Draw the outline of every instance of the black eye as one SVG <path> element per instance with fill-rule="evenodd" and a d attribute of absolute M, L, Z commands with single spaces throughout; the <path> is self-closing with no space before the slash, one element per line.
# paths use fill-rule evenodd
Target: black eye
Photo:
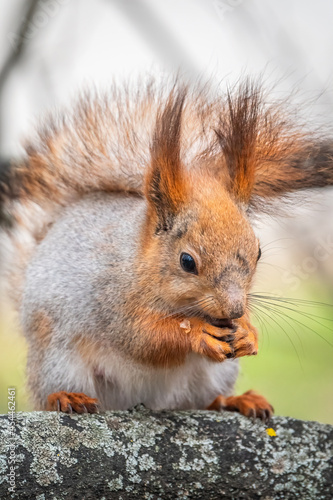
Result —
<path fill-rule="evenodd" d="M 259 258 L 260 260 L 262 254 L 261 249 L 259 246 L 258 258 L 257 256 L 257 261 L 259 261 Z"/>
<path fill-rule="evenodd" d="M 198 274 L 195 261 L 193 257 L 189 254 L 185 253 L 182 253 L 180 257 L 180 263 L 183 270 L 189 273 L 196 274 Z"/>

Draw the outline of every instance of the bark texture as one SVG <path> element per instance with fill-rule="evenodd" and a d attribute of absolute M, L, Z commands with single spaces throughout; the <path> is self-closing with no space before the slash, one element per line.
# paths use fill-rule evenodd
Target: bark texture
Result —
<path fill-rule="evenodd" d="M 13 424 L 9 415 L 0 416 L 0 500 L 10 498 L 46 500 L 79 499 L 225 499 L 333 499 L 333 426 L 287 418 L 275 417 L 268 425 L 233 414 L 195 411 L 191 412 L 151 412 L 141 406 L 129 411 L 92 415 L 72 416 L 50 412 L 16 413 Z M 9 490 L 14 481 L 15 487 Z"/>

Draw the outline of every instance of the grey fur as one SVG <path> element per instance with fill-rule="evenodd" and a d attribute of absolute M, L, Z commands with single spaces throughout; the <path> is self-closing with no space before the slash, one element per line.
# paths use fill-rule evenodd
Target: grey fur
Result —
<path fill-rule="evenodd" d="M 124 320 L 123 304 L 130 291 L 136 287 L 135 262 L 146 209 L 146 201 L 136 196 L 112 193 L 91 195 L 65 209 L 62 215 L 54 224 L 38 247 L 27 268 L 21 311 L 21 319 L 29 347 L 30 362 L 29 379 L 36 407 L 44 408 L 48 394 L 62 390 L 70 392 L 83 392 L 92 397 L 98 397 L 106 409 L 125 409 L 135 404 L 142 403 L 153 409 L 168 408 L 206 408 L 218 394 L 231 395 L 238 371 L 238 362 L 229 360 L 219 364 L 195 354 L 190 354 L 184 365 L 176 368 L 161 368 L 147 367 L 125 357 L 121 345 L 137 333 L 132 331 L 131 318 Z M 76 335 L 103 346 L 99 366 L 88 366 L 77 352 L 72 342 Z M 34 337 L 35 333 L 32 328 L 34 315 L 43 312 L 50 321 L 52 333 L 48 347 L 44 350 Z M 35 363 L 39 363 L 38 371 L 34 370 Z"/>

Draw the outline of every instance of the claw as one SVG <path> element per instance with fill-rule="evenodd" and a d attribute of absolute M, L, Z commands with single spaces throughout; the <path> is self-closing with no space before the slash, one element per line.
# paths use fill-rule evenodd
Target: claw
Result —
<path fill-rule="evenodd" d="M 233 352 L 229 352 L 231 353 L 226 354 L 226 358 L 229 359 L 233 359 L 235 357 L 235 353 Z"/>
<path fill-rule="evenodd" d="M 228 334 L 230 335 L 225 335 L 227 336 L 223 337 L 223 341 L 229 343 L 229 342 L 233 342 L 235 339 L 235 335 L 233 334 Z"/>
<path fill-rule="evenodd" d="M 252 419 L 254 423 L 256 420 L 257 416 L 259 416 L 254 408 L 251 408 L 248 413 L 248 417 Z"/>
<path fill-rule="evenodd" d="M 101 413 L 100 412 L 100 408 L 99 405 L 95 404 L 94 403 L 93 407 L 95 411 L 93 412 L 97 414 Z"/>
<path fill-rule="evenodd" d="M 261 409 L 259 410 L 257 415 L 259 419 L 263 422 L 266 422 L 267 420 L 267 410 Z"/>
<path fill-rule="evenodd" d="M 265 422 L 267 422 L 271 417 L 274 411 L 273 407 L 268 403 L 266 399 L 253 391 L 248 391 L 240 396 L 233 396 L 226 398 L 221 395 L 217 397 L 214 401 L 208 408 L 210 410 L 216 410 L 220 411 L 224 410 L 231 411 L 236 411 L 250 418 L 254 421 L 258 418 Z"/>
<path fill-rule="evenodd" d="M 51 394 L 48 396 L 46 409 L 50 411 L 56 410 L 59 412 L 61 411 L 70 414 L 76 413 L 80 414 L 85 413 L 98 413 L 99 409 L 98 404 L 98 400 L 94 398 L 90 398 L 83 393 L 70 393 L 65 391 L 61 391 L 56 393 Z"/>

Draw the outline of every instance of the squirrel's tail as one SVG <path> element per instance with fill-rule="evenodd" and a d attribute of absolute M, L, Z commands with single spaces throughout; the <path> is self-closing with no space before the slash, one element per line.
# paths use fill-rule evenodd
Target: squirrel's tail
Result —
<path fill-rule="evenodd" d="M 104 97 L 93 93 L 82 95 L 71 111 L 46 117 L 26 146 L 24 156 L 0 171 L 0 237 L 1 267 L 16 275 L 11 277 L 10 282 L 16 284 L 10 288 L 18 290 L 15 298 L 20 298 L 21 278 L 24 270 L 37 244 L 45 235 L 48 229 L 57 218 L 62 208 L 85 195 L 94 192 L 133 192 L 139 195 L 143 193 L 144 172 L 149 159 L 149 133 L 153 126 L 155 104 L 145 100 L 146 109 L 130 102 L 128 94 L 120 95 L 115 90 Z M 146 112 L 150 105 L 152 113 Z"/>
<path fill-rule="evenodd" d="M 70 113 L 50 116 L 39 127 L 34 137 L 30 139 L 25 149 L 25 155 L 21 161 L 13 162 L 10 168 L 6 170 L 0 178 L 0 208 L 2 216 L 2 222 L 11 219 L 15 222 L 21 220 L 24 211 L 34 211 L 37 205 L 49 214 L 59 206 L 65 205 L 85 194 L 97 191 L 117 191 L 142 193 L 143 173 L 149 151 L 142 147 L 142 133 L 140 145 L 134 130 L 141 131 L 143 127 L 150 128 L 148 123 L 142 123 L 149 120 L 149 113 L 129 112 L 120 113 L 120 109 L 128 112 L 131 105 L 126 97 L 110 95 L 102 98 L 91 94 L 82 96 L 77 104 Z"/>

